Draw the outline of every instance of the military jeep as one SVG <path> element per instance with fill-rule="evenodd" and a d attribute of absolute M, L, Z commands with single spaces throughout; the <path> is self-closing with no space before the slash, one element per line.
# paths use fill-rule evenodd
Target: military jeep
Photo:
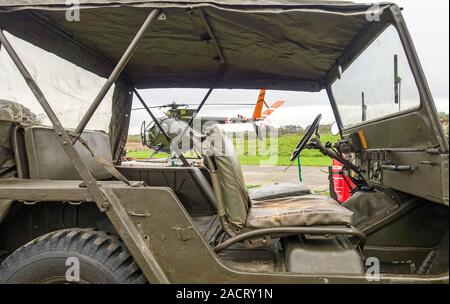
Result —
<path fill-rule="evenodd" d="M 0 87 L 0 269 L 1 283 L 217 283 L 448 283 L 448 158 L 449 146 L 417 55 L 399 7 L 389 3 L 374 5 L 335 1 L 245 0 L 221 1 L 136 1 L 114 0 L 80 1 L 79 15 L 69 14 L 65 1 L 9 0 L 0 4 L 0 51 L 12 66 Z M 317 116 L 291 155 L 295 160 L 304 149 L 314 149 L 341 162 L 349 173 L 354 186 L 351 198 L 342 205 L 328 196 L 299 191 L 287 195 L 273 188 L 270 196 L 256 200 L 249 197 L 233 142 L 217 125 L 208 129 L 200 139 L 202 161 L 196 167 L 188 163 L 172 166 L 123 166 L 122 157 L 128 132 L 133 95 L 140 96 L 137 89 L 160 88 L 207 88 L 207 93 L 193 116 L 197 115 L 215 88 L 257 89 L 261 88 L 310 92 L 327 92 L 342 139 L 336 144 L 322 142 L 318 131 L 321 117 Z M 89 81 L 86 87 L 67 71 L 66 77 L 50 77 L 52 70 L 17 48 L 27 43 L 104 80 L 92 102 L 83 98 L 96 83 Z M 101 131 L 89 127 L 96 112 L 110 98 L 109 129 Z M 55 109 L 68 104 L 70 98 L 88 106 L 82 116 L 77 118 L 75 106 L 63 117 Z M 67 278 L 67 269 L 75 259 L 80 265 L 79 278 Z M 67 90 L 67 99 L 56 98 L 54 93 Z M 66 124 L 63 118 L 78 119 L 75 125 Z M 20 83 L 27 89 L 14 92 Z M 42 108 L 30 106 L 31 99 Z"/>

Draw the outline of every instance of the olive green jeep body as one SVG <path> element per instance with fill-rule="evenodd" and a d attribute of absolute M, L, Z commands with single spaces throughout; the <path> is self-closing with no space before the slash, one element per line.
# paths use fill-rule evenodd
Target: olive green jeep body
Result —
<path fill-rule="evenodd" d="M 77 257 L 82 266 L 80 281 L 96 283 L 427 283 L 448 283 L 448 143 L 411 39 L 398 6 L 386 2 L 377 6 L 328 1 L 298 3 L 290 0 L 266 1 L 80 1 L 81 22 L 66 22 L 64 1 L 44 1 L 10 0 L 0 6 L 0 51 L 6 52 L 44 110 L 52 126 L 43 126 L 36 115 L 18 102 L 0 101 L 0 282 L 9 283 L 39 282 L 46 283 L 65 281 L 66 258 Z M 137 89 L 175 87 L 214 88 L 273 89 L 318 92 L 326 90 L 343 140 L 335 147 L 320 144 L 319 138 L 308 141 L 318 131 L 312 128 L 294 154 L 305 148 L 315 148 L 338 159 L 345 153 L 355 157 L 347 165 L 357 183 L 352 197 L 342 205 L 327 197 L 303 191 L 287 196 L 276 195 L 256 200 L 247 193 L 240 165 L 229 139 L 216 127 L 210 128 L 201 141 L 206 146 L 201 164 L 173 166 L 128 165 L 121 161 L 128 131 L 133 92 Z M 416 106 L 372 118 L 366 110 L 363 91 L 361 121 L 349 124 L 337 87 L 351 73 L 359 58 L 388 29 L 393 29 L 404 52 L 403 72 L 409 66 L 418 98 Z M 76 128 L 64 129 L 45 96 L 9 42 L 5 31 L 108 80 Z M 109 132 L 86 130 L 86 125 L 112 85 L 116 84 Z M 396 95 L 395 103 L 408 102 L 407 97 L 397 96 L 401 89 L 397 70 L 392 88 Z"/>

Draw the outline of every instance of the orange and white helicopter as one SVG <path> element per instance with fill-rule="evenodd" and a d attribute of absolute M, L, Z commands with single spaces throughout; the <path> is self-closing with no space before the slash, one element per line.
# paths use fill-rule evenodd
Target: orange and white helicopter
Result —
<path fill-rule="evenodd" d="M 266 93 L 266 89 L 261 89 L 256 103 L 254 107 L 253 113 L 251 117 L 247 117 L 239 114 L 235 117 L 223 117 L 201 116 L 202 124 L 209 122 L 215 122 L 221 124 L 251 123 L 255 124 L 261 127 L 267 122 L 267 118 L 272 114 L 278 109 L 285 104 L 285 100 L 280 100 L 275 102 L 269 106 L 265 99 Z M 208 106 L 249 106 L 254 104 L 246 104 L 227 103 L 223 104 L 213 103 Z"/>
<path fill-rule="evenodd" d="M 238 119 L 242 122 L 257 122 L 266 120 L 269 116 L 279 108 L 284 105 L 285 101 L 281 100 L 277 101 L 270 106 L 267 103 L 265 99 L 266 91 L 266 89 L 261 89 L 259 95 L 257 102 L 255 106 L 253 114 L 251 118 L 248 118 L 244 116 L 240 115 L 238 115 Z M 263 111 L 264 105 L 267 109 Z"/>

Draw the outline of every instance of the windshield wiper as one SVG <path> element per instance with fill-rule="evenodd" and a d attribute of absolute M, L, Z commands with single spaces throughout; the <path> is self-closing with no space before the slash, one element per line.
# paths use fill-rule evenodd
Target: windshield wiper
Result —
<path fill-rule="evenodd" d="M 398 60 L 398 56 L 396 53 L 394 56 L 394 85 L 395 99 L 394 103 L 399 105 L 399 111 L 401 111 L 401 82 L 402 80 L 400 76 L 399 77 Z"/>

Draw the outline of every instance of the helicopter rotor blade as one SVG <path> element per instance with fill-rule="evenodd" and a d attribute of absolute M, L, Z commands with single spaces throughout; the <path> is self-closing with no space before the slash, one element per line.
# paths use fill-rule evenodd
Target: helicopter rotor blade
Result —
<path fill-rule="evenodd" d="M 156 109 L 167 108 L 171 108 L 175 107 L 176 108 L 180 107 L 199 106 L 199 104 L 168 104 L 166 105 L 152 106 L 148 108 L 151 109 Z M 216 103 L 212 104 L 205 104 L 205 106 L 244 106 L 253 107 L 254 105 L 255 104 L 247 103 Z M 145 110 L 145 108 L 141 107 L 139 108 L 134 108 L 130 111 L 134 111 Z"/>
<path fill-rule="evenodd" d="M 205 104 L 205 106 L 254 106 L 254 104 L 246 103 L 215 103 L 211 104 Z M 193 106 L 197 106 L 200 104 L 189 104 L 187 105 Z"/>
<path fill-rule="evenodd" d="M 130 111 L 134 111 L 145 110 L 145 108 L 143 107 L 139 107 L 141 108 L 134 108 Z M 151 109 L 158 109 L 164 107 L 162 106 L 152 106 L 147 108 Z"/>

